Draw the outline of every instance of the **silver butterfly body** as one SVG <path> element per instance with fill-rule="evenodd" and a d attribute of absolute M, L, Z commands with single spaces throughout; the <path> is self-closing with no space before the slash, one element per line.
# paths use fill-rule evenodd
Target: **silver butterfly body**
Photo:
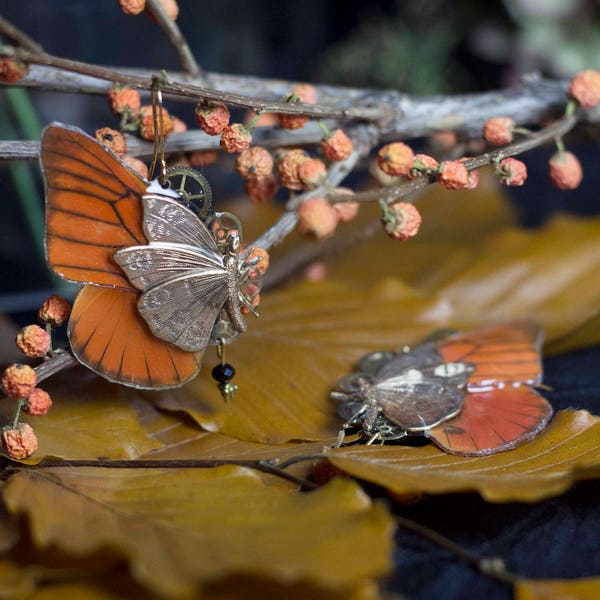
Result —
<path fill-rule="evenodd" d="M 396 353 L 374 353 L 366 356 L 359 362 L 358 371 L 340 380 L 331 394 L 332 399 L 341 402 L 337 412 L 346 420 L 344 428 L 360 426 L 371 439 L 390 440 L 401 438 L 409 434 L 421 434 L 458 414 L 461 409 L 466 394 L 465 386 L 476 365 L 463 362 L 445 362 L 437 351 L 435 342 L 426 342 L 411 349 L 404 349 Z"/>
<path fill-rule="evenodd" d="M 113 256 L 132 284 L 142 292 L 138 301 L 138 309 L 154 335 L 186 351 L 193 352 L 203 350 L 211 341 L 214 325 L 223 310 L 236 332 L 244 332 L 247 326 L 241 313 L 240 284 L 240 260 L 237 255 L 239 240 L 225 255 L 221 252 L 207 226 L 175 198 L 159 192 L 153 194 L 150 188 L 142 198 L 144 212 L 143 228 L 149 244 L 119 249 Z"/>

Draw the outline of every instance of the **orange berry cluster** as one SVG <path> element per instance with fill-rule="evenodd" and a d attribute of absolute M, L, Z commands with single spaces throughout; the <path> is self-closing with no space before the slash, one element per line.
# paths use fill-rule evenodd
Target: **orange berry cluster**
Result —
<path fill-rule="evenodd" d="M 45 329 L 35 324 L 29 325 L 20 330 L 16 338 L 16 345 L 28 358 L 39 358 L 46 357 L 52 352 L 50 330 L 64 324 L 70 315 L 70 306 L 67 300 L 57 295 L 53 295 L 44 301 L 38 313 L 39 319 L 46 325 Z M 52 406 L 52 399 L 48 393 L 37 386 L 37 375 L 35 369 L 26 364 L 14 363 L 5 368 L 0 381 L 3 391 L 8 397 L 22 402 L 21 409 L 33 416 L 45 415 Z M 4 427 L 1 435 L 3 448 L 9 457 L 18 460 L 26 458 L 37 450 L 37 438 L 32 426 L 17 421 L 16 425 Z"/>

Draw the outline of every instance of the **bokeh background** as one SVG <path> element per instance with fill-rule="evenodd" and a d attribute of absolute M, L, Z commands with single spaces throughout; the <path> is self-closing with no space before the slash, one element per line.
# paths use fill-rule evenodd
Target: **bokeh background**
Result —
<path fill-rule="evenodd" d="M 566 77 L 584 67 L 600 66 L 600 13 L 597 0 L 507 0 L 499 2 L 432 0 L 427 2 L 335 0 L 288 0 L 282 3 L 259 0 L 180 1 L 179 24 L 200 63 L 205 70 L 355 86 L 396 88 L 410 94 L 425 95 L 487 90 L 517 83 L 522 75 L 533 72 L 553 77 Z M 96 64 L 178 70 L 177 57 L 156 25 L 143 15 L 128 18 L 119 10 L 116 0 L 50 2 L 46 0 L 0 0 L 0 14 L 21 27 L 50 53 Z M 57 282 L 52 279 L 43 261 L 43 190 L 37 163 L 0 163 L 0 182 L 3 200 L 0 204 L 0 311 L 21 322 Z M 5 139 L 37 139 L 42 127 L 53 120 L 73 124 L 91 132 L 98 127 L 115 123 L 103 97 L 6 89 L 0 91 L 0 138 Z M 580 134 L 575 141 L 587 168 L 584 184 L 577 192 L 557 193 L 545 179 L 545 166 L 551 147 L 526 156 L 531 178 L 524 189 L 510 191 L 525 225 L 539 225 L 551 211 L 595 212 L 597 206 L 598 170 L 589 166 L 592 161 L 589 139 Z M 241 194 L 241 182 L 228 171 L 211 180 L 217 197 Z M 193 126 L 192 106 L 177 105 L 174 112 Z"/>
<path fill-rule="evenodd" d="M 509 0 L 493 2 L 439 0 L 415 1 L 295 0 L 272 2 L 265 0 L 180 0 L 179 24 L 200 63 L 205 70 L 357 86 L 392 87 L 411 94 L 424 95 L 490 90 L 517 83 L 524 74 L 535 72 L 551 77 L 568 77 L 582 68 L 600 67 L 600 2 L 593 0 Z M 600 492 L 592 484 L 538 505 L 488 505 L 472 494 L 427 499 L 403 513 L 432 526 L 482 554 L 500 554 L 510 558 L 509 568 L 534 577 L 571 577 L 598 574 L 600 556 L 590 554 L 600 535 Z M 135 18 L 122 15 L 115 0 L 24 0 L 0 0 L 0 14 L 22 28 L 52 54 L 98 64 L 178 70 L 177 58 L 158 27 L 143 15 Z M 0 164 L 0 317 L 21 324 L 29 323 L 40 302 L 56 285 L 43 260 L 43 188 L 37 162 Z M 474 574 L 469 568 L 411 534 L 401 533 L 392 587 L 412 598 L 510 598 L 508 588 Z M 546 162 L 553 149 L 543 148 L 525 155 L 530 175 L 525 188 L 509 191 L 525 226 L 538 226 L 555 210 L 589 214 L 599 211 L 600 174 L 596 131 L 577 133 L 567 141 L 584 162 L 584 184 L 574 192 L 556 192 L 546 180 Z M 76 125 L 88 131 L 115 122 L 103 97 L 0 89 L 0 139 L 38 139 L 42 126 L 54 120 Z M 598 352 L 586 352 L 550 359 L 546 364 L 550 384 L 563 393 L 554 397 L 557 408 L 582 405 L 582 395 L 600 402 L 597 375 Z M 211 180 L 217 198 L 243 193 L 240 179 L 226 171 Z M 180 104 L 173 112 L 192 125 L 192 107 Z"/>

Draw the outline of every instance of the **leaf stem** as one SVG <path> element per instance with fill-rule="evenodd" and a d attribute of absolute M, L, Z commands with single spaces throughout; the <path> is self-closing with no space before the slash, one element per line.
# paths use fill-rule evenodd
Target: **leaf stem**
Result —
<path fill-rule="evenodd" d="M 489 577 L 510 585 L 515 585 L 521 578 L 513 573 L 506 570 L 503 559 L 496 557 L 481 557 L 439 533 L 425 526 L 405 517 L 397 515 L 396 522 L 400 528 L 411 531 L 433 543 L 443 548 L 463 561 L 469 564 L 482 574 Z"/>

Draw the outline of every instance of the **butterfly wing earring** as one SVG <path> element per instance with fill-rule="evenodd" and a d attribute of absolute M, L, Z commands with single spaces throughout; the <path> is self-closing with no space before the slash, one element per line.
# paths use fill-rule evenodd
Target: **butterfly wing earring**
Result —
<path fill-rule="evenodd" d="M 552 414 L 552 407 L 533 387 L 541 385 L 541 331 L 532 322 L 515 322 L 479 329 L 469 333 L 451 335 L 425 342 L 412 348 L 403 348 L 398 353 L 379 352 L 368 355 L 360 361 L 357 372 L 340 380 L 330 396 L 341 403 L 338 412 L 346 421 L 344 429 L 359 427 L 369 438 L 369 443 L 396 440 L 412 435 L 426 436 L 446 452 L 467 456 L 485 455 L 509 449 L 537 435 L 546 425 Z"/>
<path fill-rule="evenodd" d="M 61 277 L 83 285 L 75 301 L 68 327 L 68 334 L 73 353 L 80 362 L 111 381 L 141 388 L 159 389 L 182 385 L 197 375 L 206 344 L 219 342 L 213 335 L 213 328 L 223 310 L 227 313 L 236 333 L 245 331 L 245 324 L 239 308 L 246 301 L 241 287 L 248 272 L 245 255 L 239 255 L 239 236 L 230 235 L 225 251 L 219 248 L 207 225 L 181 203 L 181 195 L 157 183 L 144 180 L 108 149 L 76 128 L 55 124 L 46 128 L 42 136 L 41 159 L 46 188 L 46 248 L 48 264 Z"/>

